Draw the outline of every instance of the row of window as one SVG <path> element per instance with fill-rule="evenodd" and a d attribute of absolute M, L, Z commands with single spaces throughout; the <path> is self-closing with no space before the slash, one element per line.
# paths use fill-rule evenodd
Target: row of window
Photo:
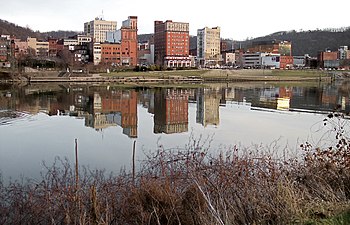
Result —
<path fill-rule="evenodd" d="M 120 48 L 116 48 L 112 47 L 114 48 L 110 47 L 102 47 L 103 50 L 120 50 Z M 126 48 L 126 50 L 127 50 L 127 49 Z"/>
<path fill-rule="evenodd" d="M 107 58 L 103 58 L 103 60 L 112 60 L 117 61 L 115 60 L 120 60 L 120 58 L 109 58 L 105 57 Z"/>
<path fill-rule="evenodd" d="M 120 52 L 110 52 L 112 53 L 108 52 L 103 52 L 102 54 L 108 55 L 109 54 L 113 54 L 114 55 L 119 54 L 120 56 Z"/>
<path fill-rule="evenodd" d="M 126 55 L 129 53 L 127 52 L 121 52 L 123 53 L 117 52 L 111 52 L 113 53 L 109 52 L 101 52 L 103 53 L 99 52 L 97 54 L 112 55 L 113 54 L 114 55 L 118 55 L 123 54 L 121 55 Z M 133 54 L 133 52 L 130 52 L 130 54 Z"/>

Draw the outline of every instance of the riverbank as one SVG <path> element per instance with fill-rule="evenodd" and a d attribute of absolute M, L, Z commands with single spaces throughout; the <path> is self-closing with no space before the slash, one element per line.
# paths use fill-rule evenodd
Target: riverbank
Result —
<path fill-rule="evenodd" d="M 218 83 L 223 82 L 227 83 L 234 82 L 269 82 L 273 81 L 277 82 L 286 81 L 325 81 L 329 82 L 336 77 L 325 71 L 305 70 L 264 70 L 184 70 L 162 71 L 135 72 L 131 71 L 95 74 L 72 73 L 53 71 L 36 71 L 19 75 L 3 74 L 3 82 L 29 82 L 33 83 L 54 82 L 68 82 L 72 83 L 85 82 L 100 82 L 123 84 L 127 83 L 139 86 L 151 84 L 199 84 L 215 82 Z"/>

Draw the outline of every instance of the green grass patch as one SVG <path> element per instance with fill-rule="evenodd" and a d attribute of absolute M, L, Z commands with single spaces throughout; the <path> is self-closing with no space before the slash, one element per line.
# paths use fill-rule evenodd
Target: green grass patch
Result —
<path fill-rule="evenodd" d="M 201 76 L 207 71 L 201 70 L 173 70 L 171 71 L 156 71 L 140 72 L 130 71 L 114 72 L 101 74 L 101 76 L 116 77 L 142 77 L 149 78 L 153 77 L 157 78 L 171 76 L 181 76 L 185 77 L 192 76 Z"/>
<path fill-rule="evenodd" d="M 272 73 L 273 76 L 282 76 L 299 77 L 316 77 L 314 78 L 321 77 L 327 77 L 330 75 L 325 72 L 317 70 L 273 70 Z"/>
<path fill-rule="evenodd" d="M 350 210 L 348 210 L 342 213 L 328 218 L 318 219 L 311 219 L 305 222 L 304 225 L 346 225 L 350 224 Z"/>

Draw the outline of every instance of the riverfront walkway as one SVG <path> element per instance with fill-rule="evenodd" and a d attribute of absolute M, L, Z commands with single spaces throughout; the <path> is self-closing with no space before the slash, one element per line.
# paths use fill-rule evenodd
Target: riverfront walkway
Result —
<path fill-rule="evenodd" d="M 199 84 L 203 83 L 203 79 L 201 78 L 176 77 L 158 78 L 133 77 L 112 77 L 96 76 L 98 77 L 90 76 L 83 76 L 79 77 L 31 77 L 28 81 L 32 83 L 45 82 L 84 82 L 111 83 L 126 84 L 124 83 L 145 84 L 155 83 L 174 84 L 179 84 L 186 83 L 195 84 Z"/>
<path fill-rule="evenodd" d="M 312 70 L 293 70 L 295 71 L 271 70 L 188 70 L 178 71 L 171 71 L 127 72 L 116 72 L 108 74 L 93 74 L 73 73 L 54 71 L 37 71 L 30 73 L 10 75 L 8 72 L 6 76 L 2 76 L 1 82 L 14 82 L 47 83 L 51 82 L 72 83 L 109 83 L 139 85 L 148 84 L 152 85 L 157 84 L 164 85 L 179 84 L 192 84 L 215 83 L 251 82 L 275 82 L 286 81 L 290 82 L 311 81 L 331 81 L 339 77 L 322 71 Z"/>

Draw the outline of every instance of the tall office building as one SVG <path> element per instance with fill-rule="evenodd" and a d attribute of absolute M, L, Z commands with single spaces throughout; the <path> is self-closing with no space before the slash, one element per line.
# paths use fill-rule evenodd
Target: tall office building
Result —
<path fill-rule="evenodd" d="M 155 64 L 163 66 L 172 67 L 191 67 L 191 61 L 189 55 L 189 23 L 178 22 L 174 22 L 170 20 L 164 21 L 154 21 L 154 37 L 155 59 Z"/>
<path fill-rule="evenodd" d="M 89 22 L 84 23 L 84 33 L 91 36 L 93 38 L 93 42 L 97 42 L 102 43 L 106 41 L 107 37 L 107 32 L 110 31 L 115 31 L 117 28 L 117 22 L 115 21 L 107 21 L 97 17 L 93 20 Z"/>
<path fill-rule="evenodd" d="M 197 58 L 199 65 L 204 66 L 216 66 L 221 60 L 222 62 L 222 57 L 220 53 L 220 27 L 215 27 L 211 28 L 205 27 L 205 28 L 197 30 Z"/>

